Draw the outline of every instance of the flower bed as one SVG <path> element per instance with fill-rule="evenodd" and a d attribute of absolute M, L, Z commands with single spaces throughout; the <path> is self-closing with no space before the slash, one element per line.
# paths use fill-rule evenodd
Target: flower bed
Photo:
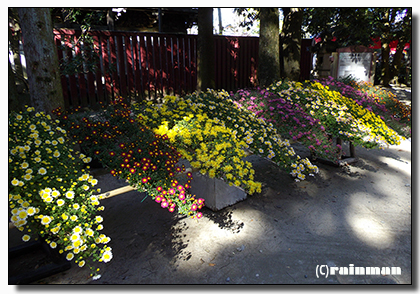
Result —
<path fill-rule="evenodd" d="M 300 106 L 313 117 L 319 120 L 322 125 L 325 126 L 326 132 L 337 138 L 368 148 L 372 148 L 378 146 L 382 147 L 387 144 L 398 144 L 402 138 L 393 130 L 388 127 L 383 120 L 372 112 L 364 108 L 351 99 L 348 98 L 335 91 L 331 91 L 328 87 L 316 82 L 303 84 L 294 82 L 280 82 L 270 87 L 269 90 L 275 92 L 280 96 L 284 96 L 287 100 Z"/>
<path fill-rule="evenodd" d="M 72 149 L 72 144 L 68 141 L 66 131 L 60 127 L 50 116 L 43 113 L 35 113 L 33 108 L 27 107 L 26 111 L 18 113 L 9 113 L 9 196 L 10 218 L 15 227 L 24 233 L 22 240 L 26 242 L 33 238 L 41 238 L 47 242 L 51 248 L 59 248 L 59 254 L 65 254 L 67 260 L 74 260 L 80 268 L 88 264 L 95 278 L 100 277 L 92 263 L 97 262 L 109 262 L 112 258 L 112 249 L 108 245 L 110 238 L 101 233 L 103 217 L 97 214 L 104 210 L 95 194 L 100 191 L 94 188 L 98 181 L 91 176 L 88 169 L 83 166 L 90 162 L 91 158 Z"/>
<path fill-rule="evenodd" d="M 184 157 L 190 161 L 193 167 L 200 169 L 201 173 L 214 177 L 221 178 L 231 185 L 235 185 L 243 188 L 249 193 L 260 192 L 261 184 L 253 181 L 254 172 L 250 163 L 242 160 L 246 154 L 243 148 L 267 158 L 289 172 L 299 180 L 305 179 L 306 175 L 316 173 L 318 168 L 312 165 L 308 159 L 302 159 L 296 155 L 288 140 L 283 140 L 270 123 L 258 118 L 251 112 L 245 109 L 237 107 L 229 97 L 228 93 L 224 91 L 218 92 L 209 89 L 207 92 L 195 93 L 182 97 L 166 96 L 162 105 L 156 106 L 150 102 L 132 106 L 141 124 L 149 126 L 158 134 L 167 135 L 170 141 Z"/>
<path fill-rule="evenodd" d="M 392 92 L 384 90 L 378 86 L 374 86 L 370 83 L 366 82 L 361 82 L 349 81 L 349 85 L 353 87 L 362 93 L 368 96 L 370 100 L 374 100 L 375 101 L 374 105 L 378 105 L 378 107 L 383 108 L 387 110 L 385 114 L 378 112 L 379 115 L 383 115 L 387 124 L 396 131 L 402 136 L 407 137 L 411 137 L 411 107 L 400 101 L 396 97 Z M 376 113 L 374 108 L 373 112 L 374 111 Z"/>
<path fill-rule="evenodd" d="M 315 82 L 310 85 L 321 92 L 326 92 L 329 94 L 327 99 L 341 105 L 343 105 L 356 121 L 358 128 L 368 135 L 362 138 L 360 144 L 370 148 L 370 144 L 381 146 L 388 144 L 393 145 L 398 145 L 403 138 L 400 136 L 393 129 L 389 128 L 382 118 L 376 114 L 370 109 L 365 108 L 352 99 L 342 95 L 338 92 L 329 90 L 329 87 L 316 82 Z"/>
<path fill-rule="evenodd" d="M 203 199 L 197 199 L 189 194 L 188 189 L 191 181 L 192 173 L 187 173 L 189 180 L 182 185 L 176 178 L 177 174 L 185 172 L 185 167 L 175 166 L 182 155 L 169 143 L 168 137 L 153 133 L 148 127 L 138 123 L 128 105 L 121 100 L 117 100 L 100 111 L 93 111 L 81 113 L 77 110 L 71 113 L 64 113 L 59 110 L 55 111 L 61 119 L 63 127 L 69 130 L 70 135 L 79 143 L 84 150 L 102 163 L 105 168 L 109 169 L 111 174 L 125 180 L 132 186 L 141 192 L 145 192 L 164 208 L 172 212 L 176 210 L 180 213 L 196 218 L 201 218 L 202 214 L 199 210 L 203 207 L 204 203 Z"/>
<path fill-rule="evenodd" d="M 239 90 L 230 96 L 238 107 L 246 109 L 253 112 L 257 116 L 264 119 L 268 122 L 273 124 L 277 131 L 284 137 L 301 143 L 307 147 L 315 154 L 329 160 L 335 162 L 340 158 L 341 146 L 334 144 L 331 138 L 326 132 L 325 127 L 321 124 L 319 120 L 306 113 L 302 107 L 291 99 L 288 99 L 293 93 L 291 88 L 278 93 L 271 92 L 266 89 L 257 88 L 253 89 Z"/>
<path fill-rule="evenodd" d="M 318 80 L 325 86 L 328 86 L 330 90 L 339 92 L 344 96 L 352 99 L 359 105 L 379 116 L 383 121 L 400 135 L 403 136 L 411 136 L 411 108 L 395 98 L 395 95 L 378 87 L 374 87 L 371 83 L 365 82 L 358 82 L 351 80 L 347 80 L 339 81 L 335 80 L 331 77 Z"/>

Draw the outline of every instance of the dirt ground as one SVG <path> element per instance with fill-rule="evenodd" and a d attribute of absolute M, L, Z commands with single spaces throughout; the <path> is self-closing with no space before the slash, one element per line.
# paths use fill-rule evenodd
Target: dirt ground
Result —
<path fill-rule="evenodd" d="M 412 233 L 411 138 L 399 145 L 383 150 L 368 150 L 356 147 L 358 161 L 347 166 L 339 167 L 317 162 L 320 172 L 316 177 L 297 183 L 287 174 L 269 162 L 254 155 L 246 158 L 254 164 L 257 180 L 263 183 L 262 193 L 250 196 L 245 200 L 217 212 L 203 208 L 204 217 L 198 221 L 172 214 L 141 193 L 131 192 L 103 200 L 104 233 L 112 238 L 109 244 L 113 249 L 113 260 L 101 266 L 101 279 L 92 282 L 88 275 L 88 269 L 79 269 L 75 264 L 68 270 L 33 283 L 38 284 L 412 284 Z M 317 267 L 323 265 L 349 268 L 351 263 L 355 267 L 401 267 L 401 275 L 333 275 L 317 277 Z M 125 186 L 124 182 L 107 174 L 97 175 L 102 192 Z M 14 228 L 9 233 L 9 247 L 13 243 L 16 233 Z M 297 152 L 305 156 L 305 149 L 296 148 Z"/>

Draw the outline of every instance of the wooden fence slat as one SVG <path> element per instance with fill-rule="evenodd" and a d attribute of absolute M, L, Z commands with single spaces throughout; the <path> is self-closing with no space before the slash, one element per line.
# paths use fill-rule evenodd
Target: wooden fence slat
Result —
<path fill-rule="evenodd" d="M 185 91 L 186 93 L 193 92 L 192 81 L 191 79 L 193 71 L 193 68 L 191 60 L 192 56 L 191 55 L 191 38 L 188 36 L 186 36 L 185 39 L 185 56 L 186 64 L 185 68 L 186 72 L 186 86 Z"/>
<path fill-rule="evenodd" d="M 160 56 L 159 47 L 159 36 L 153 36 L 152 39 L 152 50 L 151 48 L 153 61 L 152 64 L 153 69 L 153 73 L 154 99 L 158 98 L 159 93 L 160 83 L 160 72 L 161 74 L 159 60 Z"/>
<path fill-rule="evenodd" d="M 171 85 L 172 95 L 174 95 L 176 90 L 175 77 L 175 72 L 174 55 L 173 38 L 171 37 L 169 37 L 169 41 L 168 45 L 169 51 L 168 49 L 169 59 L 170 71 L 168 71 L 170 84 Z"/>
<path fill-rule="evenodd" d="M 160 90 L 159 96 L 163 97 L 164 95 L 164 80 L 163 82 L 164 70 L 163 64 L 162 53 L 164 48 L 162 42 L 163 44 L 163 38 L 162 36 L 158 36 L 158 46 L 156 46 L 158 50 L 157 49 L 158 53 L 159 71 L 158 70 L 159 76 L 159 88 L 158 86 L 159 92 Z"/>
<path fill-rule="evenodd" d="M 72 75 L 69 75 L 69 83 L 71 99 L 71 105 L 74 109 L 75 108 L 80 105 L 78 91 L 78 87 L 76 77 L 74 74 L 70 74 Z M 75 42 L 75 37 L 72 33 L 72 35 L 69 35 L 69 37 L 65 42 L 66 46 L 70 46 L 71 47 L 67 49 L 67 57 L 69 60 L 73 59 L 72 51 L 73 47 L 71 46 L 73 46 L 71 41 Z"/>
<path fill-rule="evenodd" d="M 146 41 L 145 36 L 140 36 L 140 45 L 139 43 L 140 49 L 140 54 L 141 70 L 142 90 L 143 95 L 144 99 L 149 95 L 148 82 L 148 70 L 147 72 L 148 65 L 148 61 L 147 59 L 148 57 L 146 45 Z M 147 95 L 146 93 L 147 90 Z"/>
<path fill-rule="evenodd" d="M 193 92 L 196 90 L 197 86 L 197 51 L 196 40 L 198 39 L 190 37 L 189 39 L 191 44 L 190 58 L 190 62 L 191 70 L 190 69 L 191 77 L 191 92 Z"/>
<path fill-rule="evenodd" d="M 171 95 L 172 88 L 171 79 L 171 74 L 170 70 L 172 69 L 171 57 L 170 53 L 170 38 L 167 36 L 165 36 L 164 41 L 162 55 L 164 56 L 163 61 L 164 59 L 164 69 L 165 73 L 164 77 L 165 85 L 165 95 Z"/>
<path fill-rule="evenodd" d="M 77 76 L 79 88 L 79 92 L 81 105 L 83 107 L 87 107 L 88 105 L 87 89 L 85 77 L 84 73 L 79 73 Z M 78 40 L 81 34 L 81 32 L 79 31 L 75 31 L 75 41 L 77 42 L 75 48 L 75 52 L 76 56 L 78 56 L 82 55 L 82 51 L 81 44 Z"/>
<path fill-rule="evenodd" d="M 121 89 L 118 76 L 119 72 L 118 68 L 119 66 L 117 62 L 117 47 L 115 39 L 115 35 L 111 34 L 109 38 L 109 48 L 110 66 L 113 66 L 112 79 L 112 89 L 113 93 L 112 100 L 116 100 L 114 99 L 121 94 Z"/>
<path fill-rule="evenodd" d="M 134 52 L 133 48 L 132 39 L 136 37 L 132 35 L 130 36 L 126 36 L 125 41 L 126 39 L 126 46 L 127 66 L 127 77 L 128 93 L 135 96 L 135 92 L 134 71 Z"/>
<path fill-rule="evenodd" d="M 125 98 L 127 97 L 127 88 L 126 75 L 126 71 L 124 55 L 124 50 L 123 37 L 121 34 L 117 34 L 115 38 L 116 42 L 116 61 L 118 64 L 118 68 L 117 81 L 119 77 L 119 87 L 120 93 L 118 94 Z"/>
<path fill-rule="evenodd" d="M 187 88 L 187 76 L 186 78 L 187 72 L 186 54 L 185 43 L 185 38 L 181 38 L 181 40 L 180 40 L 182 45 L 181 46 L 181 60 L 182 78 L 182 84 L 181 91 L 179 91 L 183 94 Z"/>
<path fill-rule="evenodd" d="M 237 70 L 237 88 L 243 88 L 245 84 L 246 79 L 245 72 L 243 66 L 245 62 L 245 53 L 243 49 L 244 42 L 243 38 L 238 38 L 238 51 Z"/>
<path fill-rule="evenodd" d="M 221 68 L 220 70 L 221 64 L 221 45 L 218 43 L 222 42 L 220 38 L 215 38 L 214 42 L 215 44 L 215 70 L 214 68 L 215 74 L 215 85 L 216 89 L 220 86 L 221 82 L 221 74 L 220 76 Z"/>
<path fill-rule="evenodd" d="M 181 94 L 182 90 L 181 74 L 181 70 L 180 51 L 180 44 L 179 39 L 180 38 L 176 37 L 176 56 L 177 72 L 176 76 L 177 80 L 177 93 L 180 94 Z"/>
<path fill-rule="evenodd" d="M 95 35 L 93 37 L 95 45 L 96 45 L 99 51 L 100 58 L 99 59 L 96 65 L 95 79 L 96 85 L 96 90 L 97 98 L 96 102 L 99 104 L 104 102 L 104 95 L 102 79 L 102 75 L 103 75 L 102 71 L 101 60 L 101 56 L 103 56 L 102 49 L 100 45 L 101 43 L 101 36 Z M 98 105 L 95 106 L 98 107 Z"/>
<path fill-rule="evenodd" d="M 90 107 L 96 109 L 97 107 L 96 95 L 95 86 L 95 80 L 94 76 L 92 72 L 88 72 L 87 75 L 87 82 L 89 99 L 89 103 Z"/>
<path fill-rule="evenodd" d="M 111 101 L 112 93 L 112 78 L 110 70 L 110 62 L 109 41 L 109 35 L 105 35 L 101 37 L 101 39 L 102 59 L 104 72 L 103 73 L 104 77 L 105 91 L 105 103 L 107 104 Z"/>
<path fill-rule="evenodd" d="M 155 99 L 161 95 L 162 77 L 161 57 L 160 46 L 160 36 L 154 36 L 153 39 L 154 55 L 154 59 L 155 79 Z"/>
<path fill-rule="evenodd" d="M 242 38 L 240 40 L 240 45 L 239 52 L 240 50 L 239 69 L 239 80 L 241 85 L 240 88 L 246 88 L 247 86 L 247 77 L 248 73 L 246 68 L 246 64 L 248 60 L 246 55 L 246 39 Z"/>
<path fill-rule="evenodd" d="M 148 36 L 148 40 L 149 40 L 147 45 L 149 54 L 149 77 L 150 77 L 149 81 L 150 95 L 149 94 L 150 99 L 154 99 L 152 98 L 156 96 L 156 76 L 155 57 L 155 50 L 153 42 L 153 36 Z"/>
<path fill-rule="evenodd" d="M 142 88 L 141 85 L 141 77 L 139 59 L 138 35 L 134 35 L 132 38 L 132 42 L 133 60 L 133 64 L 132 64 L 134 72 L 134 80 L 133 78 L 135 96 L 137 100 L 138 103 L 141 99 Z"/>
<path fill-rule="evenodd" d="M 153 99 L 151 94 L 154 90 L 152 87 L 154 77 L 153 62 L 153 52 L 151 42 L 151 36 L 147 34 L 145 41 L 146 49 L 147 79 L 147 85 L 148 95 L 149 99 Z"/>

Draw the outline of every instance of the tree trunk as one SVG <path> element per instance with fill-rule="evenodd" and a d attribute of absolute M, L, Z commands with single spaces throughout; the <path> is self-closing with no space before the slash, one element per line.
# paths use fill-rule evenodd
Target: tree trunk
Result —
<path fill-rule="evenodd" d="M 391 80 L 392 80 L 396 77 L 397 77 L 396 81 L 398 78 L 399 73 L 402 63 L 403 52 L 405 44 L 406 43 L 401 40 L 400 39 L 397 45 L 396 52 L 395 52 L 391 66 L 390 72 L 391 76 Z"/>
<path fill-rule="evenodd" d="M 260 8 L 260 25 L 259 48 L 258 75 L 258 82 L 260 86 L 267 86 L 274 82 L 278 81 L 280 78 L 279 34 L 279 15 L 278 8 Z"/>
<path fill-rule="evenodd" d="M 17 112 L 21 110 L 20 108 L 19 97 L 16 85 L 15 79 L 15 75 L 12 69 L 11 64 L 9 59 L 8 62 L 8 103 L 9 107 L 8 108 L 9 112 L 11 111 L 15 111 Z"/>
<path fill-rule="evenodd" d="M 217 8 L 218 10 L 218 15 L 219 31 L 219 35 L 222 35 L 223 33 L 222 17 L 221 8 Z"/>
<path fill-rule="evenodd" d="M 384 27 L 381 39 L 382 49 L 381 47 L 382 63 L 382 67 L 381 72 L 382 82 L 384 86 L 389 86 L 391 78 L 390 67 L 390 49 L 389 45 L 391 40 L 391 25 L 394 21 L 396 13 L 395 9 L 388 8 L 384 15 L 383 19 L 384 23 Z"/>
<path fill-rule="evenodd" d="M 389 44 L 387 40 L 385 40 L 381 41 L 381 43 L 382 48 L 381 49 L 382 63 L 381 74 L 382 80 L 382 84 L 385 86 L 389 86 L 390 79 L 390 68 L 389 63 L 390 57 L 389 59 L 390 53 L 390 49 Z"/>
<path fill-rule="evenodd" d="M 64 101 L 61 84 L 58 57 L 55 44 L 54 45 L 52 22 L 49 8 L 18 8 L 18 10 L 22 32 L 27 69 L 28 80 L 32 106 L 38 111 L 49 113 L 54 109 L 58 107 L 64 107 Z"/>
<path fill-rule="evenodd" d="M 9 42 L 11 50 L 13 54 L 15 72 L 18 77 L 22 79 L 24 78 L 22 66 L 20 56 L 19 47 L 19 43 L 21 39 L 21 33 L 19 25 L 13 21 L 13 32 L 12 31 L 12 27 L 9 26 Z M 12 23 L 10 20 L 10 16 L 9 19 L 9 23 Z"/>
<path fill-rule="evenodd" d="M 197 90 L 202 91 L 206 90 L 208 88 L 215 89 L 215 78 L 214 55 L 213 25 L 213 8 L 203 8 L 199 7 L 198 10 L 198 18 L 197 55 Z"/>
<path fill-rule="evenodd" d="M 283 8 L 284 16 L 283 28 L 281 33 L 282 39 L 282 52 L 283 60 L 282 77 L 287 78 L 291 80 L 298 81 L 300 78 L 300 70 L 301 48 L 301 27 L 303 19 L 303 8 Z"/>

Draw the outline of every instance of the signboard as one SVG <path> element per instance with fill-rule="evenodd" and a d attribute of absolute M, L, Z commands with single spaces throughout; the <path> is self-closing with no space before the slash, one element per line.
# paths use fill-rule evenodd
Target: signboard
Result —
<path fill-rule="evenodd" d="M 339 61 L 337 74 L 337 78 L 344 78 L 350 75 L 357 80 L 364 81 L 368 82 L 370 77 L 370 73 L 372 58 L 372 53 L 368 53 L 364 52 L 365 53 L 349 52 L 339 52 Z"/>

